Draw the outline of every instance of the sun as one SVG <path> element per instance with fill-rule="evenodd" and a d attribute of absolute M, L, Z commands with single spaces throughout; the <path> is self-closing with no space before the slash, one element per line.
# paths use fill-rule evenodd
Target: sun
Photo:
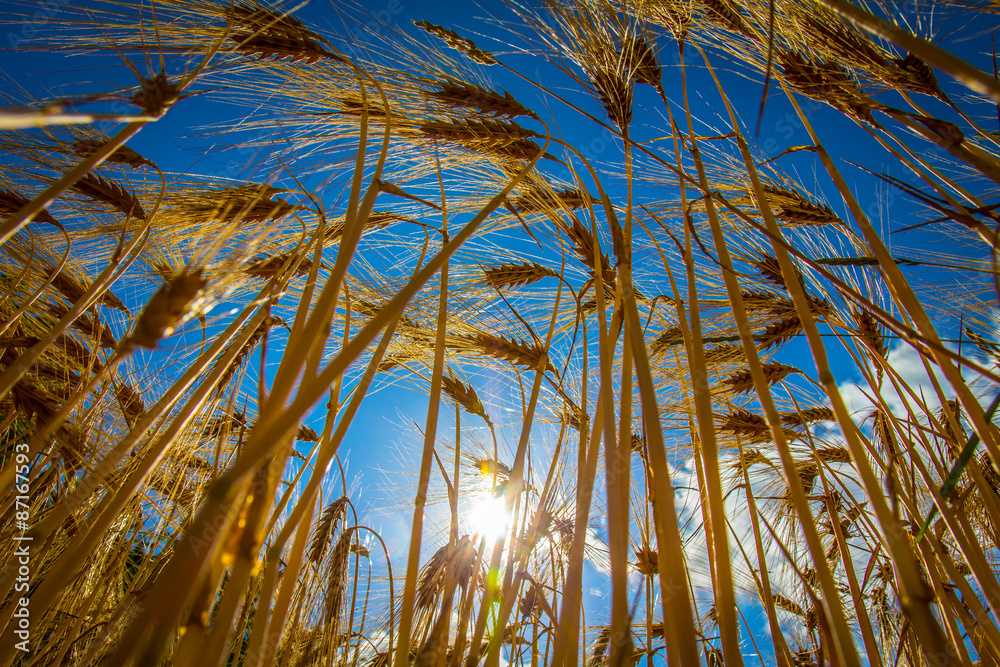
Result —
<path fill-rule="evenodd" d="M 472 507 L 466 519 L 470 530 L 488 542 L 493 543 L 504 538 L 507 533 L 510 517 L 506 509 L 504 496 L 492 497 L 487 494 L 483 494 L 472 502 Z"/>

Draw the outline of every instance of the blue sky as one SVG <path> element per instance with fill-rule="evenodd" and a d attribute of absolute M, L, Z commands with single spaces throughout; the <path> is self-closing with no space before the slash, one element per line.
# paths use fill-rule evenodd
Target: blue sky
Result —
<path fill-rule="evenodd" d="M 404 474 L 414 483 L 421 436 L 427 405 L 425 393 L 399 385 L 379 387 L 362 406 L 339 453 L 348 462 L 349 484 L 354 490 L 361 521 L 379 530 L 403 560 L 412 512 L 412 490 L 397 483 Z M 203 132 L 201 127 L 234 121 L 247 114 L 244 108 L 216 101 L 205 95 L 183 100 L 160 121 L 146 128 L 128 145 L 153 158 L 166 171 L 265 181 L 272 173 L 267 150 L 244 146 L 217 153 L 212 148 L 248 141 L 246 135 Z M 491 29 L 471 28 L 483 24 L 475 19 L 494 12 L 507 17 L 505 8 L 410 0 L 366 3 L 363 10 L 374 18 L 351 32 L 364 37 L 387 30 L 379 21 L 400 27 L 427 43 L 433 39 L 410 24 L 416 19 L 452 27 L 527 76 L 562 87 L 566 78 L 540 59 L 513 52 Z M 35 90 L 42 86 L 57 95 L 71 96 L 82 90 L 130 83 L 131 76 L 115 55 L 99 56 L 109 67 L 95 71 L 92 60 L 54 54 L 8 50 L 0 53 L 7 78 Z M 620 145 L 598 126 L 550 100 L 517 77 L 496 66 L 485 72 L 497 87 L 510 91 L 519 101 L 555 119 L 560 134 L 598 162 L 615 162 L 621 153 Z M 874 140 L 839 113 L 803 100 L 824 137 L 844 137 L 827 144 L 837 159 L 858 161 L 910 183 L 910 177 Z M 859 169 L 841 163 L 862 207 L 877 221 L 892 219 L 895 226 L 918 220 L 919 209 L 902 194 Z M 791 106 L 773 87 L 756 142 L 766 158 L 774 157 L 787 148 L 808 143 L 808 135 L 797 123 Z M 728 130 L 728 120 L 721 115 L 718 94 L 708 75 L 698 67 L 698 56 L 689 49 L 689 80 L 694 114 L 706 125 L 705 132 Z M 847 219 L 845 208 L 810 152 L 781 158 L 781 167 L 815 192 L 826 194 L 835 210 Z M 653 110 L 649 117 L 637 111 L 632 136 L 639 142 L 663 137 L 667 125 L 654 90 L 642 86 L 636 93 L 637 107 Z M 725 87 L 741 111 L 744 127 L 752 133 L 762 86 L 733 72 L 720 71 Z M 486 371 L 477 377 L 477 386 L 490 410 L 517 403 L 498 379 Z M 326 3 L 316 0 L 296 12 L 307 22 L 342 33 L 342 22 Z M 680 77 L 673 63 L 674 46 L 662 37 L 659 44 L 667 95 L 675 102 L 680 102 Z M 968 60 L 989 71 L 989 36 L 984 34 L 974 40 L 948 45 Z M 590 609 L 602 608 L 608 579 L 591 567 L 584 582 Z M 927 228 L 898 237 L 904 245 L 943 247 L 950 242 Z M 812 371 L 811 361 L 803 341 L 793 341 L 776 358 Z M 566 95 L 601 119 L 604 111 L 588 94 L 577 91 Z M 454 430 L 453 409 L 443 408 L 439 432 L 446 440 Z M 834 364 L 834 371 L 844 367 L 841 383 L 861 380 L 852 364 Z M 936 279 L 933 269 L 906 269 L 918 281 Z M 308 423 L 318 432 L 322 430 L 324 410 L 317 407 Z M 551 424 L 535 425 L 540 439 L 556 437 Z M 613 197 L 622 197 L 625 184 L 609 179 L 607 183 Z M 598 511 L 590 518 L 599 536 L 606 533 Z M 516 442 L 516 429 L 508 429 L 505 440 L 510 451 Z M 477 418 L 463 414 L 463 422 L 483 431 Z M 957 334 L 957 322 L 947 322 L 942 329 L 953 337 Z M 306 178 L 307 186 L 324 182 L 325 173 Z M 272 343 L 276 354 L 281 350 L 283 335 L 279 332 Z M 335 474 L 325 492 L 338 494 Z M 961 258 L 964 249 L 956 243 L 949 251 Z M 939 103 L 928 103 L 934 112 L 947 113 Z M 545 168 L 557 174 L 560 166 L 553 163 Z M 941 75 L 942 84 L 950 91 L 955 88 Z M 200 336 L 196 331 L 184 339 L 185 343 Z M 540 130 L 531 120 L 521 123 Z M 272 356 L 269 372 L 277 366 Z M 662 197 L 672 195 L 665 187 Z"/>

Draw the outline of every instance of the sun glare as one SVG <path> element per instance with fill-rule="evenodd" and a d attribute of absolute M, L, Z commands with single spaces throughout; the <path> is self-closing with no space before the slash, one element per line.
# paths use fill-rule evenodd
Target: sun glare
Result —
<path fill-rule="evenodd" d="M 497 541 L 503 538 L 506 534 L 510 518 L 505 506 L 505 500 L 503 496 L 494 498 L 484 495 L 473 502 L 472 508 L 467 518 L 467 523 L 472 531 L 490 543 Z"/>

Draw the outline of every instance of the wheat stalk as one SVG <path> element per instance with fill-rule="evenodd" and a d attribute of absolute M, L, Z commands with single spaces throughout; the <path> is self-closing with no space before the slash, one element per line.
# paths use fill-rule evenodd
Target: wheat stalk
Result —
<path fill-rule="evenodd" d="M 11 99 L 30 113 L 9 112 L 0 187 L 0 451 L 29 453 L 24 493 L 16 456 L 0 460 L 0 531 L 23 534 L 16 517 L 27 496 L 32 553 L 32 664 L 387 665 L 566 664 L 585 658 L 594 664 L 742 664 L 748 633 L 763 660 L 783 665 L 997 661 L 1000 633 L 988 606 L 1000 590 L 990 559 L 997 546 L 1000 441 L 969 377 L 997 380 L 998 344 L 972 329 L 953 347 L 954 311 L 986 333 L 992 310 L 980 292 L 951 288 L 990 263 L 979 244 L 959 263 L 947 247 L 970 233 L 990 241 L 996 139 L 976 123 L 967 98 L 931 69 L 941 66 L 996 94 L 997 85 L 908 31 L 926 24 L 926 8 L 884 7 L 885 21 L 840 0 L 803 5 L 752 0 L 642 0 L 634 6 L 571 0 L 513 7 L 522 22 L 499 24 L 512 68 L 453 31 L 424 21 L 416 24 L 459 54 L 416 40 L 399 22 L 379 23 L 379 42 L 359 43 L 368 18 L 345 10 L 346 40 L 259 0 L 163 1 L 52 6 L 27 47 L 122 55 L 139 86 L 108 91 L 84 79 L 73 99 Z M 901 188 L 940 215 L 919 254 L 893 254 L 854 197 L 867 181 L 846 182 L 823 142 L 829 113 L 849 121 L 838 149 L 863 132 L 925 184 Z M 180 103 L 194 84 L 203 98 L 245 105 L 231 125 L 204 114 L 209 131 L 258 152 L 246 171 L 205 179 L 158 172 L 163 148 L 124 149 L 124 140 Z M 425 424 L 402 436 L 400 471 L 378 449 L 361 460 L 385 459 L 389 511 L 410 507 L 407 563 L 399 570 L 399 537 L 360 526 L 383 500 L 366 485 L 356 506 L 346 496 L 363 476 L 337 454 L 371 445 L 362 406 L 385 412 L 402 381 L 430 394 Z M 741 73 L 771 73 L 809 134 L 808 145 L 771 147 L 744 133 L 742 120 L 757 101 L 732 98 L 715 74 L 720 52 Z M 55 125 L 111 118 L 66 110 L 91 103 L 139 107 L 113 140 L 94 128 Z M 835 380 L 857 363 L 875 421 L 856 423 Z M 731 126 L 705 131 L 691 93 L 713 81 Z M 889 331 L 934 372 L 921 390 L 894 364 Z M 495 545 L 475 518 L 480 504 L 500 500 L 511 520 Z M 611 574 L 607 610 L 583 596 L 587 562 Z M 802 333 L 812 359 L 795 367 L 767 361 L 770 352 Z M 17 629 L 19 599 L 12 576 L 0 582 L 0 629 Z M 822 162 L 813 190 L 778 170 L 794 152 L 797 167 Z M 829 177 L 850 214 L 849 222 L 809 191 L 829 190 Z M 768 628 L 738 621 L 746 600 L 759 600 Z M 800 109 L 796 93 L 824 103 L 823 123 Z M 545 79 L 513 62 L 528 53 L 546 61 Z M 913 92 L 939 98 L 940 119 L 918 107 Z M 678 82 L 668 100 L 662 80 L 671 51 Z M 942 517 L 933 530 L 912 535 L 930 506 Z M 6 570 L 19 568 L 13 539 L 0 552 Z M 424 442 L 418 471 L 408 455 L 410 435 Z M 951 5 L 934 11 L 935 25 L 952 28 Z M 867 35 L 874 29 L 905 46 L 899 52 Z M 797 372 L 808 377 L 773 393 L 767 389 Z M 573 158 L 560 163 L 547 153 L 553 140 Z M 203 326 L 162 343 L 195 316 Z M 601 135 L 567 132 L 582 118 Z M 886 91 L 910 105 L 907 111 L 887 106 Z M 260 372 L 246 365 L 260 348 Z"/>

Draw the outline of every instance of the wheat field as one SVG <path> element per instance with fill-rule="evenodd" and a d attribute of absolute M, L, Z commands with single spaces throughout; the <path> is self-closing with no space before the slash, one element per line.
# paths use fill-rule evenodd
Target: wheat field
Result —
<path fill-rule="evenodd" d="M 0 667 L 60 665 L 388 666 L 927 666 L 1000 664 L 1000 434 L 993 422 L 1000 400 L 1000 276 L 995 252 L 1000 231 L 1000 80 L 991 31 L 1000 18 L 997 0 L 534 0 L 493 0 L 450 10 L 462 26 L 430 21 L 404 0 L 361 6 L 333 3 L 270 4 L 264 0 L 24 0 L 2 4 L 5 91 L 0 121 Z"/>

